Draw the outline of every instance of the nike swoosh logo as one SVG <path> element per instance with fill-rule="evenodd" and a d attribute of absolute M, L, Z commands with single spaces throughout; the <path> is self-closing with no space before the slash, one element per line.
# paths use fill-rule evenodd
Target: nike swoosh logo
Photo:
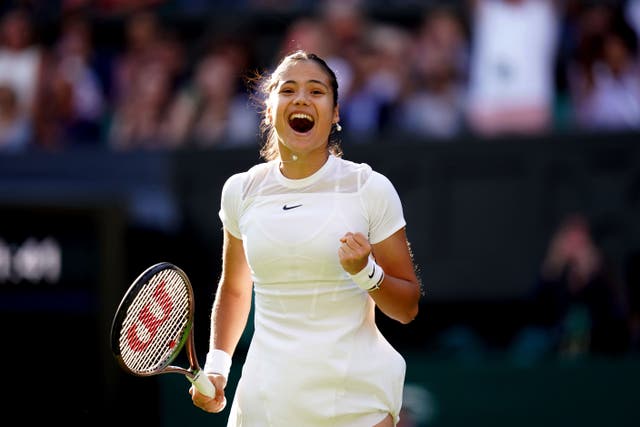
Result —
<path fill-rule="evenodd" d="M 282 208 L 282 209 L 286 211 L 287 210 L 293 209 L 299 207 L 303 205 L 301 204 L 289 206 L 285 204 Z"/>
<path fill-rule="evenodd" d="M 372 278 L 373 278 L 375 271 L 375 266 L 374 264 L 373 269 L 370 275 L 367 276 L 371 279 Z"/>

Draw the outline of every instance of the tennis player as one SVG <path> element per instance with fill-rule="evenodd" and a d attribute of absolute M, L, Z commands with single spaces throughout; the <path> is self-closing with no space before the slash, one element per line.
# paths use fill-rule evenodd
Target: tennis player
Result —
<path fill-rule="evenodd" d="M 224 230 L 222 273 L 212 310 L 210 347 L 204 369 L 218 390 L 212 399 L 190 388 L 193 403 L 207 412 L 222 412 L 226 403 L 224 392 L 234 351 L 247 323 L 252 297 L 255 291 L 254 331 L 226 425 L 230 427 L 389 427 L 398 424 L 406 367 L 405 359 L 384 338 L 375 323 L 375 309 L 406 325 L 417 316 L 421 290 L 405 229 L 406 224 L 400 199 L 390 180 L 367 165 L 344 160 L 338 142 L 339 121 L 337 76 L 319 56 L 299 50 L 284 58 L 271 74 L 262 75 L 258 83 L 264 97 L 262 128 L 266 141 L 260 153 L 265 161 L 229 178 L 223 187 L 219 214 Z"/>

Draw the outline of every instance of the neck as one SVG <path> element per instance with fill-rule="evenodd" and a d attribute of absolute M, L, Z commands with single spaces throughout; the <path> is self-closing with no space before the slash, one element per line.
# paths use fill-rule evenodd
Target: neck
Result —
<path fill-rule="evenodd" d="M 286 177 L 292 179 L 301 179 L 312 175 L 320 169 L 326 162 L 329 156 L 329 152 L 325 151 L 322 156 L 310 154 L 308 155 L 302 155 L 292 154 L 280 159 L 280 172 Z"/>

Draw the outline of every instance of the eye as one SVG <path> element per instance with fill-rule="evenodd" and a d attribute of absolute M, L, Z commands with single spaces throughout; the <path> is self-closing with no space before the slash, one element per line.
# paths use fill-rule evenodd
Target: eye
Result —
<path fill-rule="evenodd" d="M 327 90 L 323 87 L 319 85 L 314 85 L 309 87 L 309 93 L 311 93 L 313 95 L 322 95 L 326 94 Z"/>
<path fill-rule="evenodd" d="M 285 94 L 289 94 L 294 93 L 294 90 L 290 88 L 282 88 L 280 91 L 280 93 Z"/>

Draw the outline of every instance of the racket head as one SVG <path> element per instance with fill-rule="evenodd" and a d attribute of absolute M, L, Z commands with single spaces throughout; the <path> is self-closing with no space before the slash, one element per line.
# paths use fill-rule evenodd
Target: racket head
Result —
<path fill-rule="evenodd" d="M 111 330 L 111 349 L 120 366 L 126 371 L 136 376 L 148 376 L 161 373 L 167 369 L 175 369 L 169 365 L 177 356 L 187 341 L 192 338 L 191 332 L 194 316 L 194 295 L 189 279 L 183 270 L 171 263 L 161 262 L 148 268 L 133 281 L 121 301 L 113 319 Z"/>

